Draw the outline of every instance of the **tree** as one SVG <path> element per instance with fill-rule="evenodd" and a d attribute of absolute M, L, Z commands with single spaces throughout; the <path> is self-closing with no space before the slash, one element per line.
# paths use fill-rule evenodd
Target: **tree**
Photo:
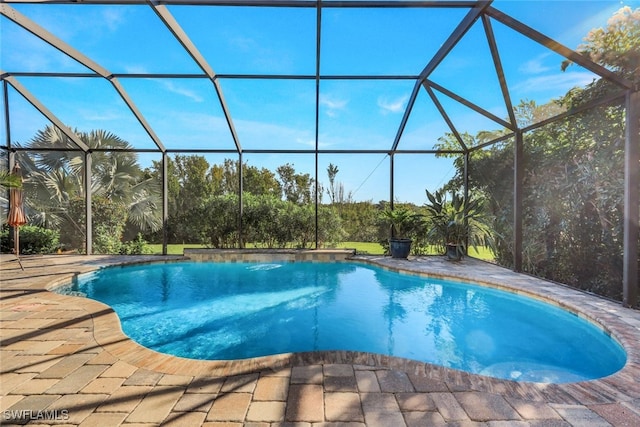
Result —
<path fill-rule="evenodd" d="M 640 82 L 640 8 L 634 10 L 626 6 L 614 13 L 612 17 L 608 20 L 606 28 L 597 28 L 590 31 L 585 38 L 583 43 L 576 50 L 598 64 L 634 82 L 637 86 Z M 568 94 L 565 100 L 570 106 L 580 104 L 599 97 L 618 88 L 605 79 L 600 79 L 587 86 L 586 90 L 578 90 Z M 562 70 L 566 70 L 574 62 L 567 60 L 562 63 Z"/>
<path fill-rule="evenodd" d="M 620 298 L 622 274 L 623 174 L 625 116 L 623 105 L 613 104 L 598 107 L 563 120 L 548 124 L 524 134 L 525 173 L 523 183 L 523 254 L 525 271 L 547 278 L 611 297 Z M 469 169 L 470 192 L 484 194 L 495 219 L 495 227 L 502 236 L 511 236 L 513 231 L 513 139 L 472 153 Z M 592 30 L 578 50 L 601 65 L 637 82 L 638 76 L 639 23 L 640 11 L 623 8 L 614 15 L 605 28 Z M 538 105 L 530 101 L 521 101 L 515 110 L 519 126 L 525 126 L 602 96 L 615 88 L 605 79 L 599 79 L 583 88 L 575 88 L 548 104 Z M 511 266 L 513 248 L 508 238 L 498 244 L 496 259 L 500 264 Z M 462 163 L 456 163 L 457 175 L 448 186 L 460 186 L 463 172 Z M 560 65 L 565 69 L 571 64 L 566 62 Z"/>
<path fill-rule="evenodd" d="M 20 162 L 27 178 L 24 183 L 27 208 L 30 212 L 30 220 L 37 224 L 66 231 L 75 230 L 80 234 L 84 233 L 83 218 L 71 215 L 70 204 L 75 200 L 85 198 L 84 175 L 84 153 L 79 150 L 75 143 L 56 127 L 48 126 L 38 132 L 25 146 L 35 150 L 35 156 L 21 156 Z M 132 151 L 132 147 L 128 142 L 109 132 L 101 130 L 87 132 L 74 131 L 79 139 L 92 150 L 92 181 L 90 186 L 93 200 L 105 199 L 126 213 L 125 226 L 141 230 L 157 230 L 162 226 L 159 207 L 161 203 L 159 182 L 144 173 L 137 163 L 137 154 Z M 79 241 L 65 242 L 65 232 L 61 237 L 63 243 L 78 245 Z M 99 210 L 102 204 L 96 202 L 93 206 L 94 210 Z"/>
<path fill-rule="evenodd" d="M 327 172 L 329 181 L 329 187 L 327 190 L 330 200 L 331 204 L 334 204 L 336 199 L 336 192 L 335 179 L 337 174 L 339 170 L 337 166 L 330 163 L 327 168 Z"/>
<path fill-rule="evenodd" d="M 266 195 L 278 197 L 281 193 L 281 186 L 273 172 L 265 168 L 258 168 L 254 166 L 250 166 L 245 163 L 243 166 L 243 191 L 256 195 Z"/>
<path fill-rule="evenodd" d="M 632 10 L 628 5 L 617 11 L 608 21 L 606 28 L 597 28 L 590 31 L 585 38 L 583 43 L 577 48 L 578 52 L 588 57 L 593 61 L 637 82 L 640 80 L 640 8 Z M 563 62 L 561 69 L 565 70 L 573 63 L 568 60 Z"/>
<path fill-rule="evenodd" d="M 168 238 L 170 243 L 180 243 L 197 241 L 200 207 L 210 196 L 215 190 L 215 186 L 209 174 L 209 164 L 203 156 L 189 155 L 191 156 L 176 155 L 173 160 L 168 157 L 168 178 L 168 214 L 169 218 L 167 226 Z M 155 175 L 160 177 L 161 167 L 159 163 L 154 162 Z"/>
<path fill-rule="evenodd" d="M 308 174 L 302 174 L 296 173 L 293 165 L 289 163 L 278 167 L 276 171 L 280 179 L 284 199 L 299 204 L 307 204 L 313 202 L 313 191 L 314 179 Z"/>
<path fill-rule="evenodd" d="M 541 105 L 532 100 L 521 100 L 519 104 L 514 107 L 514 111 L 516 118 L 518 127 L 523 128 L 529 125 L 540 122 L 544 120 L 558 115 L 567 110 L 560 102 L 554 101 Z"/>
<path fill-rule="evenodd" d="M 273 172 L 265 168 L 259 168 L 249 165 L 245 162 L 242 166 L 243 180 L 243 191 L 256 195 L 265 194 L 269 194 L 279 196 L 281 192 L 280 185 Z M 238 173 L 239 167 L 239 160 L 225 159 L 222 165 L 217 164 L 212 166 L 210 174 L 215 188 L 213 194 L 238 194 L 239 190 L 239 177 Z"/>

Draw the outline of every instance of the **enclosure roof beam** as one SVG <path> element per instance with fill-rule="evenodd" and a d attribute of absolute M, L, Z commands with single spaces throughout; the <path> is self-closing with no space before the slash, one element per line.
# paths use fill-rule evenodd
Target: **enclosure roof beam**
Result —
<path fill-rule="evenodd" d="M 249 79 L 260 80 L 316 80 L 316 74 L 241 74 L 215 73 L 215 80 L 228 79 L 241 79 L 245 80 Z M 408 80 L 414 81 L 420 77 L 416 75 L 321 75 L 317 76 L 321 80 Z M 197 73 L 182 74 L 170 73 L 112 73 L 112 76 L 118 78 L 164 78 L 187 79 L 210 79 L 208 75 Z M 64 72 L 46 72 L 24 71 L 11 71 L 12 75 L 19 77 L 23 76 L 28 77 L 67 77 L 90 78 L 102 78 L 94 73 Z"/>
<path fill-rule="evenodd" d="M 431 99 L 447 124 L 460 145 L 466 153 L 469 150 L 465 143 L 460 134 L 451 120 L 447 113 L 430 86 L 429 86 L 426 81 L 422 83 Z"/>
<path fill-rule="evenodd" d="M 594 99 L 577 107 L 556 115 L 547 119 L 527 126 L 522 128 L 522 132 L 528 132 L 546 125 L 569 117 L 596 107 L 606 105 L 623 99 L 626 91 L 620 88 L 620 90 L 609 95 Z"/>
<path fill-rule="evenodd" d="M 486 8 L 491 4 L 492 0 L 481 0 L 474 3 L 472 7 L 435 54 L 420 74 L 412 92 L 397 132 L 392 145 L 391 152 L 396 150 L 405 128 L 412 109 L 423 81 L 429 76 L 473 25 Z"/>
<path fill-rule="evenodd" d="M 18 81 L 12 76 L 3 74 L 2 79 L 7 82 L 19 93 L 34 107 L 65 134 L 71 141 L 79 147 L 82 151 L 86 152 L 90 150 L 90 149 L 72 130 L 65 125 L 43 104 Z"/>
<path fill-rule="evenodd" d="M 77 50 L 55 36 L 16 10 L 5 3 L 0 3 L 0 14 L 4 16 L 34 35 L 60 51 L 97 74 L 104 78 L 108 79 L 112 76 L 107 70 Z"/>
<path fill-rule="evenodd" d="M 480 107 L 473 103 L 438 84 L 432 81 L 427 79 L 424 83 L 430 86 L 447 96 L 455 100 L 480 114 L 489 119 L 493 121 L 510 130 L 514 130 L 514 125 L 500 118 L 488 111 Z"/>
<path fill-rule="evenodd" d="M 410 96 L 404 113 L 400 124 L 395 137 L 390 151 L 392 152 L 396 151 L 405 128 L 416 100 L 418 94 L 421 86 L 421 82 L 418 78 L 415 83 L 412 92 Z"/>
<path fill-rule="evenodd" d="M 161 141 L 142 113 L 139 110 L 117 78 L 113 77 L 114 78 L 108 79 L 123 100 L 127 106 L 134 115 L 143 128 L 156 145 L 160 151 L 164 152 L 166 149 Z"/>
<path fill-rule="evenodd" d="M 202 55 L 186 33 L 170 12 L 167 7 L 154 0 L 149 0 L 149 4 L 163 23 L 183 47 L 186 51 L 212 82 L 218 98 L 230 132 L 238 153 L 242 152 L 242 148 L 228 107 L 221 88 L 213 69 Z"/>
<path fill-rule="evenodd" d="M 375 150 L 357 149 L 353 150 L 349 149 L 301 149 L 297 150 L 285 149 L 244 149 L 242 154 L 345 154 L 390 154 L 388 150 L 382 149 Z M 187 149 L 177 148 L 175 149 L 167 149 L 164 154 L 172 153 L 185 154 L 237 154 L 237 150 L 233 149 Z M 414 149 L 409 150 L 398 150 L 393 154 L 464 154 L 464 150 Z M 106 153 L 113 152 L 140 153 L 162 153 L 156 149 L 120 148 L 122 149 L 110 148 L 92 148 L 91 152 L 102 152 Z M 84 151 L 80 149 L 52 147 L 34 149 L 29 147 L 14 147 L 10 147 L 11 151 L 29 152 L 33 151 L 44 152 L 77 151 Z M 0 148 L 9 150 L 9 147 L 1 145 Z"/>
<path fill-rule="evenodd" d="M 514 132 L 512 132 L 506 133 L 496 138 L 486 142 L 477 145 L 471 148 L 469 151 L 471 153 L 475 151 L 483 149 L 487 147 L 498 143 L 509 139 L 515 137 L 518 131 Z"/>
<path fill-rule="evenodd" d="M 74 48 L 58 38 L 28 18 L 3 2 L 0 6 L 0 13 L 15 23 L 81 64 L 94 72 L 109 81 L 150 137 L 162 152 L 165 150 L 164 146 L 144 117 L 137 108 L 124 89 L 113 75 L 113 74 Z"/>
<path fill-rule="evenodd" d="M 503 67 L 490 19 L 486 15 L 482 14 L 482 21 L 495 68 L 502 94 L 512 127 L 511 129 L 517 128 L 517 119 L 516 119 L 510 94 L 506 80 Z"/>
<path fill-rule="evenodd" d="M 492 2 L 492 0 L 480 0 L 474 4 L 474 5 L 471 9 L 450 35 L 423 70 L 420 75 L 420 79 L 423 80 L 427 78 L 444 59 L 473 25 L 484 11 L 488 8 Z"/>
<path fill-rule="evenodd" d="M 520 129 L 523 133 L 526 133 L 547 125 L 597 107 L 611 104 L 617 102 L 622 102 L 625 96 L 626 91 L 622 89 L 607 96 L 592 100 L 577 107 L 536 123 L 527 126 Z M 498 137 L 492 140 L 473 147 L 469 150 L 472 151 L 478 150 L 505 140 L 516 135 L 512 132 Z"/>
<path fill-rule="evenodd" d="M 633 89 L 633 83 L 621 76 L 592 61 L 588 58 L 570 49 L 551 38 L 546 36 L 523 23 L 500 11 L 492 7 L 487 7 L 486 13 L 498 21 L 559 54 L 603 78 L 604 78 L 625 89 Z"/>
<path fill-rule="evenodd" d="M 477 2 L 476 0 L 425 0 L 421 1 L 403 0 L 351 0 L 344 1 L 340 0 L 334 1 L 306 0 L 159 0 L 157 4 L 170 5 L 203 6 L 256 6 L 279 7 L 314 8 L 321 2 L 323 8 L 443 8 L 467 8 L 474 7 Z M 149 0 L 7 0 L 11 3 L 36 3 L 59 4 L 74 4 L 78 3 L 100 5 L 143 5 Z"/>

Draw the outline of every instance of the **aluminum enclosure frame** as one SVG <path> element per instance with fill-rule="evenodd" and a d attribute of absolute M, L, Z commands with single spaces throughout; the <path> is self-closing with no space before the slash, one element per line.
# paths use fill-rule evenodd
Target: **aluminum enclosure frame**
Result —
<path fill-rule="evenodd" d="M 92 151 L 38 99 L 20 83 L 20 77 L 61 77 L 98 78 L 107 80 L 155 144 L 157 149 L 131 151 L 161 153 L 163 169 L 163 252 L 166 253 L 167 243 L 166 226 L 168 217 L 167 156 L 171 153 L 224 153 L 237 156 L 242 164 L 243 154 L 313 154 L 315 158 L 315 180 L 318 176 L 318 155 L 323 154 L 387 154 L 390 158 L 390 204 L 394 202 L 394 155 L 399 154 L 436 154 L 438 150 L 402 150 L 399 144 L 418 95 L 423 89 L 432 100 L 460 146 L 459 151 L 449 151 L 465 156 L 465 165 L 471 152 L 514 137 L 514 270 L 522 271 L 522 220 L 523 134 L 538 127 L 560 120 L 596 106 L 624 100 L 626 115 L 624 192 L 625 211 L 623 303 L 629 307 L 638 303 L 638 237 L 640 178 L 637 166 L 640 162 L 639 120 L 640 114 L 640 87 L 493 7 L 492 0 L 462 1 L 419 1 L 385 0 L 344 1 L 332 0 L 116 0 L 0 0 L 0 14 L 87 68 L 94 73 L 39 73 L 10 70 L 0 71 L 4 95 L 6 140 L 1 142 L 0 149 L 8 151 L 10 166 L 15 160 L 15 152 L 31 150 L 11 144 L 10 106 L 7 93 L 9 85 L 70 139 L 85 156 L 85 183 L 91 183 L 91 155 Z M 309 8 L 316 10 L 315 73 L 309 75 L 217 74 L 168 9 L 169 5 Z M 445 8 L 468 9 L 466 14 L 419 75 L 323 75 L 320 70 L 321 58 L 322 12 L 330 8 Z M 11 7 L 11 3 L 95 5 L 146 5 L 154 11 L 158 18 L 203 72 L 199 74 L 132 74 L 113 73 Z M 524 128 L 518 128 L 490 18 L 514 30 L 619 87 L 619 92 L 579 108 Z M 235 128 L 233 118 L 227 106 L 220 81 L 224 79 L 299 79 L 313 81 L 315 85 L 315 148 L 307 150 L 244 149 Z M 319 148 L 319 133 L 320 83 L 325 80 L 412 80 L 414 86 L 395 137 L 387 150 L 329 150 Z M 207 79 L 214 87 L 236 150 L 197 149 L 168 150 L 120 83 L 124 78 L 170 78 Z M 482 21 L 508 117 L 504 120 L 452 91 L 430 80 L 429 76 L 478 20 Z M 438 102 L 435 92 L 439 92 L 505 128 L 512 133 L 475 147 L 468 147 L 448 116 L 446 109 Z M 87 254 L 91 254 L 91 195 L 87 190 L 86 210 L 87 226 Z M 318 240 L 318 193 L 316 188 L 315 194 L 316 216 L 316 247 Z M 241 190 L 243 180 L 241 167 L 238 182 Z M 242 236 L 242 222 L 238 219 L 239 236 Z M 243 202 L 240 190 L 239 207 L 241 213 Z M 465 166 L 465 185 L 468 179 Z"/>

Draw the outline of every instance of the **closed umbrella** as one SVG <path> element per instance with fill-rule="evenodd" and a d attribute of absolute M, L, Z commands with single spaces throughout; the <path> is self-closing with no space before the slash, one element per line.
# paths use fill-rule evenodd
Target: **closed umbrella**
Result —
<path fill-rule="evenodd" d="M 21 268 L 24 270 L 20 260 L 19 239 L 19 227 L 27 223 L 27 219 L 24 212 L 23 199 L 23 192 L 21 188 L 10 188 L 10 207 L 7 222 L 9 226 L 14 227 L 14 250 Z M 22 172 L 17 162 L 13 169 L 12 174 L 19 177 L 22 183 Z"/>

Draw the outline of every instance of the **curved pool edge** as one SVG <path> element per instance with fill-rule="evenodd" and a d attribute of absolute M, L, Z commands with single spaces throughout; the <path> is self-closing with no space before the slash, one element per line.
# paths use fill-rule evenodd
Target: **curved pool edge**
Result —
<path fill-rule="evenodd" d="M 93 300 L 48 292 L 50 298 L 81 306 L 94 323 L 93 334 L 95 341 L 113 356 L 134 366 L 168 374 L 215 377 L 230 376 L 294 366 L 337 363 L 388 368 L 398 370 L 433 381 L 446 382 L 450 387 L 508 395 L 514 398 L 565 404 L 578 402 L 582 404 L 628 401 L 640 398 L 640 351 L 632 344 L 640 342 L 640 312 L 624 308 L 620 304 L 536 278 L 515 273 L 509 270 L 477 260 L 469 259 L 455 264 L 436 257 L 420 257 L 407 260 L 395 260 L 388 257 L 354 256 L 351 261 L 368 263 L 398 272 L 473 282 L 535 297 L 572 310 L 601 326 L 620 342 L 627 354 L 627 362 L 621 370 L 605 378 L 575 383 L 555 384 L 542 384 L 511 381 L 482 376 L 422 362 L 376 354 L 348 351 L 325 351 L 306 353 L 291 353 L 240 360 L 222 361 L 208 361 L 187 359 L 160 353 L 138 344 L 123 334 L 118 316 L 109 306 Z M 188 260 L 184 257 L 123 257 L 107 257 L 101 262 L 82 262 L 82 271 L 48 280 L 42 290 L 51 290 L 72 280 L 74 276 L 109 266 Z"/>
<path fill-rule="evenodd" d="M 505 270 L 504 274 L 511 276 L 507 284 L 496 281 L 486 280 L 472 275 L 456 273 L 437 273 L 433 271 L 420 269 L 420 257 L 415 257 L 410 259 L 393 262 L 388 262 L 385 257 L 353 258 L 358 261 L 394 272 L 421 277 L 456 281 L 462 283 L 482 286 L 530 298 L 543 303 L 549 304 L 569 312 L 588 322 L 599 329 L 622 345 L 622 340 L 617 337 L 615 331 L 609 329 L 605 323 L 601 322 L 600 317 L 595 316 L 591 313 L 582 310 L 580 306 L 573 303 L 571 298 L 568 302 L 562 298 L 550 296 L 556 294 L 555 290 L 567 289 L 574 293 L 590 296 L 619 305 L 614 301 L 555 283 L 523 274 L 514 273 L 510 270 Z M 544 293 L 531 289 L 531 285 L 540 286 L 544 283 L 552 286 L 551 288 L 543 287 Z M 531 282 L 521 279 L 532 278 Z M 495 264 L 486 264 L 494 268 Z M 478 262 L 485 262 L 480 260 L 474 260 Z"/>

